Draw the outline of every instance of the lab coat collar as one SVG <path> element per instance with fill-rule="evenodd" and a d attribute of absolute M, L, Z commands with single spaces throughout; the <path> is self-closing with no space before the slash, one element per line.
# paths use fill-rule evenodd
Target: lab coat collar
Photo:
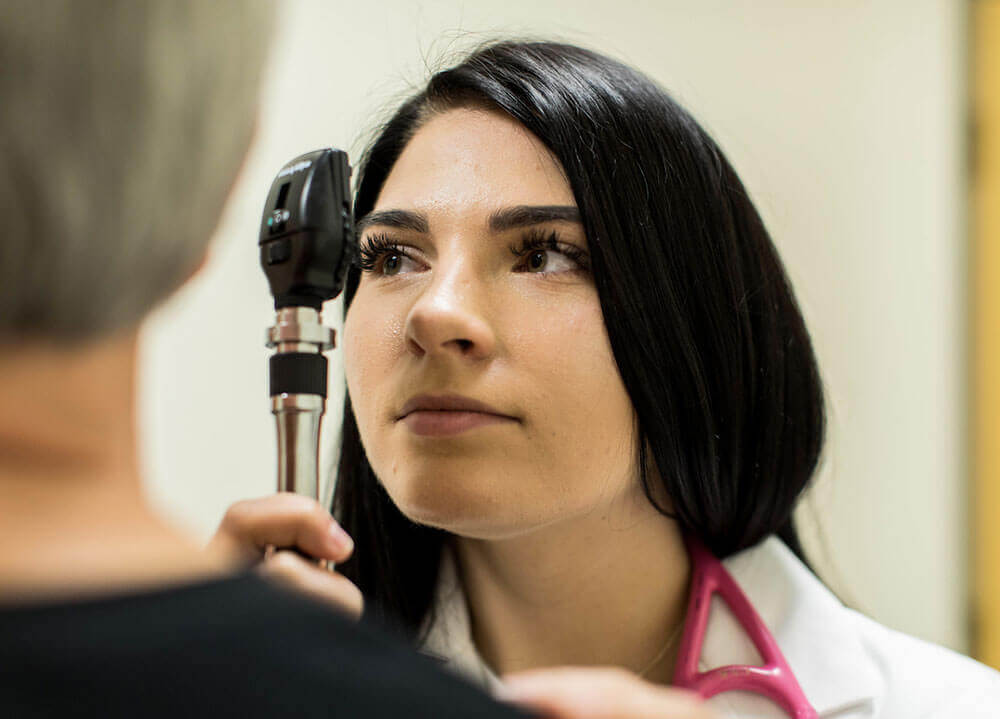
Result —
<path fill-rule="evenodd" d="M 850 611 L 807 569 L 779 539 L 773 537 L 722 562 L 770 630 L 810 703 L 822 718 L 874 716 L 879 695 L 884 691 L 880 674 L 858 637 Z M 469 614 L 465 596 L 457 576 L 454 555 L 446 548 L 442 559 L 435 599 L 435 621 L 427 630 L 420 650 L 488 690 L 495 690 L 501 682 L 479 655 L 472 640 Z M 760 664 L 760 659 L 752 643 L 729 612 L 719 610 L 723 603 L 717 598 L 712 612 L 700 662 L 701 671 L 729 664 Z M 761 697 L 733 692 L 717 696 L 711 703 L 726 716 L 755 717 L 785 717 L 779 708 Z"/>
<path fill-rule="evenodd" d="M 779 539 L 773 537 L 722 562 L 769 629 L 808 700 L 822 718 L 874 716 L 878 698 L 884 691 L 882 675 L 859 637 L 853 615 Z M 722 601 L 716 598 L 700 663 L 701 670 L 729 664 L 760 664 L 760 659 L 752 642 L 728 611 L 717 611 Z M 784 716 L 776 707 L 760 697 L 731 693 L 719 695 L 717 706 L 736 716 Z"/>

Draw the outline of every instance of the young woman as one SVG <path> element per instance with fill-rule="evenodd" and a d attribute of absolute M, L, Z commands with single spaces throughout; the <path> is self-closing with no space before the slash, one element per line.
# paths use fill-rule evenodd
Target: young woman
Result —
<path fill-rule="evenodd" d="M 698 657 L 680 656 L 693 575 L 692 547 L 708 547 L 758 613 L 795 679 L 799 699 L 822 716 L 993 716 L 1000 707 L 1000 680 L 984 666 L 882 628 L 841 606 L 804 565 L 791 516 L 821 454 L 824 421 L 822 388 L 807 331 L 775 249 L 744 188 L 717 145 L 682 108 L 645 76 L 602 55 L 558 43 L 505 43 L 488 46 L 433 78 L 386 123 L 361 162 L 356 201 L 361 259 L 348 278 L 343 339 L 347 386 L 335 513 L 357 547 L 334 580 L 320 579 L 313 568 L 286 559 L 285 572 L 334 598 L 358 587 L 370 615 L 402 630 L 415 644 L 490 687 L 499 674 L 566 665 L 618 667 L 618 673 L 535 673 L 512 684 L 518 699 L 561 716 L 588 716 L 579 688 L 612 702 L 642 695 L 656 716 L 681 716 L 671 693 L 641 694 L 680 677 L 679 659 L 705 670 L 717 665 L 762 663 L 748 632 L 724 612 L 714 612 L 708 626 Z M 329 520 L 304 505 L 276 498 L 238 506 L 223 525 L 227 533 L 266 541 L 265 525 L 305 537 Z M 792 710 L 773 697 L 728 693 L 713 700 L 716 709 L 733 716 L 781 716 Z"/>

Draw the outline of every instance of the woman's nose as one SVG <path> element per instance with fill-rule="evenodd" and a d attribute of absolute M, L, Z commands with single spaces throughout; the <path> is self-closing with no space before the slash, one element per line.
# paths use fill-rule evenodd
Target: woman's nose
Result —
<path fill-rule="evenodd" d="M 476 287 L 475 280 L 464 276 L 459 268 L 454 268 L 450 273 L 435 278 L 412 307 L 406 319 L 405 339 L 408 352 L 418 357 L 427 355 L 475 360 L 488 358 L 495 350 L 496 340 L 493 329 L 482 311 L 481 288 Z"/>

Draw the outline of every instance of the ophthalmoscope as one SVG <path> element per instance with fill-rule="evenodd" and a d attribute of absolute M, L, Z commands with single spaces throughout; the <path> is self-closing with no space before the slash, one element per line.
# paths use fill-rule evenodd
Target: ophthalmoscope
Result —
<path fill-rule="evenodd" d="M 319 464 L 319 439 L 327 392 L 327 357 L 323 354 L 335 346 L 335 331 L 322 323 L 322 304 L 341 293 L 347 269 L 353 259 L 356 245 L 350 195 L 350 167 L 346 153 L 335 149 L 321 149 L 296 158 L 279 170 L 267 196 L 259 234 L 260 262 L 269 283 L 276 312 L 276 323 L 267 330 L 266 345 L 275 351 L 269 359 L 269 390 L 272 412 L 276 418 L 278 447 L 278 491 L 295 492 L 320 501 Z"/>

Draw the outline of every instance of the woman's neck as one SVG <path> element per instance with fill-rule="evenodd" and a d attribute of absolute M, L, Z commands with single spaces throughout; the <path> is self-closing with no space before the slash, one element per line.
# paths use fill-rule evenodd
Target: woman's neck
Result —
<path fill-rule="evenodd" d="M 221 570 L 226 565 L 222 558 L 208 556 L 157 517 L 143 497 L 136 451 L 134 397 L 137 340 L 134 332 L 80 347 L 66 348 L 36 344 L 4 347 L 0 355 L 0 598 L 82 594 L 180 580 Z"/>
<path fill-rule="evenodd" d="M 490 540 L 455 538 L 459 569 L 469 604 L 474 642 L 486 662 L 499 674 L 539 667 L 566 665 L 618 666 L 639 673 L 654 682 L 670 683 L 679 638 L 677 631 L 684 617 L 690 568 L 682 537 L 675 522 L 656 511 L 638 488 L 630 496 L 620 498 L 605 512 L 595 512 L 510 539 Z"/>

